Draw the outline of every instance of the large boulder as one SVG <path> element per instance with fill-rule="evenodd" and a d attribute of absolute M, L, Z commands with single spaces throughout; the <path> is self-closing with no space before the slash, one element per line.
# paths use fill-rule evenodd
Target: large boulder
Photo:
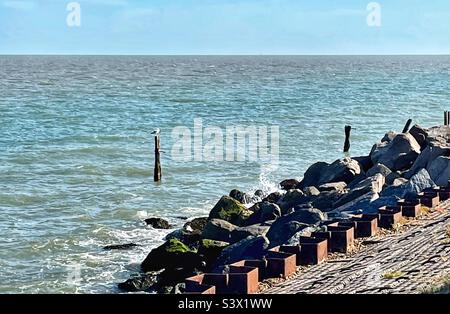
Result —
<path fill-rule="evenodd" d="M 358 157 L 352 157 L 352 159 L 357 161 L 359 163 L 360 167 L 362 170 L 362 172 L 367 172 L 373 165 L 373 163 L 370 157 L 371 156 L 360 156 Z"/>
<path fill-rule="evenodd" d="M 280 185 L 282 189 L 287 191 L 293 189 L 295 189 L 299 183 L 299 181 L 295 179 L 287 179 L 280 182 Z"/>
<path fill-rule="evenodd" d="M 385 177 L 386 177 L 393 172 L 389 169 L 389 168 L 382 164 L 378 163 L 375 165 L 367 171 L 366 175 L 369 177 L 371 177 L 377 174 L 381 174 Z"/>
<path fill-rule="evenodd" d="M 358 198 L 368 193 L 377 194 L 381 192 L 385 183 L 385 178 L 382 174 L 378 173 L 371 177 L 367 178 L 356 185 L 353 189 L 349 191 L 349 193 L 343 195 L 332 207 L 336 208 L 353 201 Z"/>
<path fill-rule="evenodd" d="M 404 177 L 408 179 L 410 178 L 420 170 L 424 168 L 428 169 L 433 161 L 440 156 L 450 156 L 450 147 L 448 143 L 447 145 L 446 139 L 440 138 L 433 138 L 429 143 L 423 150 L 416 160 L 408 172 L 404 173 Z"/>
<path fill-rule="evenodd" d="M 199 218 L 195 218 L 189 221 L 184 224 L 183 228 L 186 232 L 199 233 L 203 232 L 204 229 L 208 221 L 208 217 L 197 217 Z"/>
<path fill-rule="evenodd" d="M 233 198 L 227 196 L 223 196 L 215 206 L 214 206 L 209 215 L 209 219 L 215 219 L 215 218 L 227 221 L 231 223 L 239 226 L 243 224 L 248 217 L 253 213 L 246 208 L 243 204 Z"/>
<path fill-rule="evenodd" d="M 198 250 L 198 254 L 200 254 L 204 259 L 207 265 L 211 266 L 221 254 L 224 248 L 225 248 L 230 245 L 229 244 L 228 242 L 218 241 L 208 239 L 204 239 L 200 241 L 200 244 Z"/>
<path fill-rule="evenodd" d="M 231 243 L 235 243 L 250 236 L 255 236 L 266 235 L 270 227 L 270 225 L 260 224 L 255 224 L 257 225 L 253 225 L 244 227 L 239 227 L 235 229 L 231 232 Z"/>
<path fill-rule="evenodd" d="M 450 157 L 439 156 L 431 162 L 431 163 L 427 168 L 428 171 L 431 178 L 437 186 L 447 186 L 447 184 L 450 179 Z"/>
<path fill-rule="evenodd" d="M 324 212 L 328 212 L 332 210 L 334 208 L 334 204 L 342 197 L 343 193 L 342 191 L 324 191 L 310 203 L 313 207 L 318 209 Z"/>
<path fill-rule="evenodd" d="M 321 174 L 324 173 L 329 166 L 329 164 L 325 162 L 317 162 L 309 167 L 305 173 L 302 181 L 298 184 L 297 188 L 302 190 L 307 187 L 312 186 L 319 186 L 320 178 Z"/>
<path fill-rule="evenodd" d="M 311 236 L 311 233 L 319 231 L 326 231 L 324 227 L 316 226 L 308 226 L 308 227 L 301 229 L 290 237 L 289 239 L 283 242 L 283 244 L 288 245 L 299 245 L 300 243 L 300 238 L 304 236 L 308 236 L 307 237 Z"/>
<path fill-rule="evenodd" d="M 286 192 L 284 191 L 276 191 L 270 194 L 262 200 L 263 202 L 276 203 L 281 199 Z"/>
<path fill-rule="evenodd" d="M 139 275 L 129 279 L 124 282 L 118 284 L 118 288 L 123 291 L 128 292 L 148 291 L 152 289 L 157 283 L 159 279 L 159 274 L 162 272 L 147 272 L 149 273 Z"/>
<path fill-rule="evenodd" d="M 154 249 L 150 252 L 140 266 L 144 272 L 161 270 L 162 269 L 171 269 L 179 267 L 184 267 L 188 269 L 201 268 L 203 263 L 201 257 L 196 253 L 190 250 L 190 248 L 178 240 L 176 239 L 171 239 L 162 245 Z"/>
<path fill-rule="evenodd" d="M 318 196 L 320 194 L 320 190 L 313 186 L 309 187 L 307 187 L 303 189 L 303 192 L 306 194 L 304 195 L 315 197 L 313 196 Z"/>
<path fill-rule="evenodd" d="M 436 186 L 434 182 L 431 178 L 427 170 L 423 169 L 417 173 L 407 182 L 401 185 L 397 186 L 391 186 L 383 190 L 380 197 L 387 197 L 394 196 L 400 199 L 403 198 L 413 196 L 427 188 L 435 187 Z"/>
<path fill-rule="evenodd" d="M 409 132 L 414 138 L 422 149 L 426 147 L 427 143 L 428 134 L 428 130 L 425 129 L 416 124 L 409 130 Z"/>
<path fill-rule="evenodd" d="M 249 237 L 229 246 L 224 249 L 215 264 L 214 271 L 219 271 L 223 270 L 223 266 L 246 259 L 259 259 L 263 257 L 266 251 L 269 246 L 269 240 L 264 236 L 253 237 L 251 236 Z"/>
<path fill-rule="evenodd" d="M 275 247 L 281 245 L 285 243 L 296 234 L 301 231 L 309 227 L 309 224 L 301 223 L 297 221 L 289 221 L 282 224 L 273 223 L 267 234 L 267 238 L 268 238 L 270 243 L 270 247 Z"/>
<path fill-rule="evenodd" d="M 231 235 L 232 231 L 238 227 L 224 220 L 218 219 L 211 219 L 206 225 L 202 233 L 202 237 L 206 239 L 210 239 L 214 240 L 227 242 L 231 242 Z"/>
<path fill-rule="evenodd" d="M 151 226 L 156 229 L 170 229 L 171 227 L 171 226 L 167 220 L 161 218 L 151 217 L 153 218 L 149 218 L 145 219 L 146 224 Z"/>
<path fill-rule="evenodd" d="M 321 192 L 337 191 L 342 192 L 346 189 L 347 185 L 345 182 L 334 182 L 330 183 L 326 183 L 319 186 L 318 189 Z"/>
<path fill-rule="evenodd" d="M 366 209 L 371 207 L 371 204 L 379 198 L 379 194 L 372 191 L 370 191 L 349 202 L 348 202 L 341 206 L 336 208 L 328 214 L 343 213 L 358 214 L 364 212 Z"/>
<path fill-rule="evenodd" d="M 341 182 L 350 183 L 354 179 L 356 175 L 358 175 L 362 172 L 359 163 L 355 160 L 348 157 L 341 159 L 337 160 L 328 166 L 320 175 L 319 185 L 332 182 Z"/>
<path fill-rule="evenodd" d="M 295 190 L 290 190 L 285 193 L 278 201 L 277 203 L 281 209 L 281 212 L 283 215 L 286 214 L 286 211 L 298 205 L 306 203 L 310 201 L 310 197 L 306 196 L 300 189 L 293 189 Z"/>
<path fill-rule="evenodd" d="M 234 199 L 243 204 L 246 204 L 251 202 L 252 198 L 251 196 L 239 190 L 235 189 L 234 188 L 231 192 L 230 190 L 229 196 Z"/>
<path fill-rule="evenodd" d="M 254 206 L 254 211 L 252 215 L 246 220 L 246 225 L 252 225 L 265 222 L 266 221 L 274 220 L 280 217 L 281 215 L 281 210 L 279 206 L 275 204 L 267 202 L 261 202 Z"/>
<path fill-rule="evenodd" d="M 370 156 L 374 164 L 379 163 L 383 164 L 391 170 L 402 170 L 409 169 L 421 152 L 420 146 L 411 134 L 407 133 L 408 134 L 397 134 L 391 141 L 379 143 L 372 151 Z"/>

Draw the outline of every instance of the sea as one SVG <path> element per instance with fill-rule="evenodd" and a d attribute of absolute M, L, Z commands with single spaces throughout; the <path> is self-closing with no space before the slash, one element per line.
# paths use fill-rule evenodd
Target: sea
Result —
<path fill-rule="evenodd" d="M 163 243 L 165 236 L 191 218 L 205 216 L 222 195 L 236 189 L 251 193 L 260 188 L 267 193 L 277 190 L 279 181 L 288 178 L 301 179 L 305 170 L 316 161 L 330 162 L 343 157 L 344 125 L 352 126 L 350 156 L 367 156 L 373 145 L 389 130 L 401 132 L 408 119 L 424 127 L 443 124 L 443 110 L 450 110 L 450 56 L 3 56 L 0 60 L 0 293 L 118 293 L 117 284 L 139 272 L 139 265 L 151 249 Z M 225 135 L 227 127 L 274 128 L 278 130 L 276 163 L 255 159 L 195 158 L 195 121 L 201 121 L 202 150 L 208 141 L 204 130 L 209 128 Z M 162 182 L 153 182 L 154 129 L 160 129 Z M 169 230 L 157 230 L 145 225 L 144 218 L 161 216 L 174 226 Z M 183 142 L 193 152 L 181 158 L 174 153 L 180 145 L 179 130 L 192 135 L 192 142 L 187 136 Z M 140 246 L 124 251 L 104 251 L 103 246 L 136 242 Z M 226 143 L 225 136 L 217 136 L 214 143 Z"/>

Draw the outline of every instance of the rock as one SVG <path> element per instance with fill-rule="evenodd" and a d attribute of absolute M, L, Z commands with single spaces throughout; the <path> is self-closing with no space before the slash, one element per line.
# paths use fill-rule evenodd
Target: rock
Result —
<path fill-rule="evenodd" d="M 338 213 L 349 213 L 356 214 L 362 212 L 368 208 L 370 208 L 372 203 L 378 199 L 379 198 L 379 194 L 377 193 L 369 192 L 355 199 L 350 202 L 348 202 L 341 206 L 336 208 L 332 211 L 329 213 L 327 213 L 328 215 Z"/>
<path fill-rule="evenodd" d="M 385 182 L 386 180 L 386 185 L 388 185 L 388 186 L 393 184 L 393 183 L 396 179 L 401 178 L 401 175 L 397 172 L 392 172 L 387 176 L 386 177 Z"/>
<path fill-rule="evenodd" d="M 195 218 L 190 221 L 189 221 L 184 224 L 183 229 L 184 230 L 187 232 L 194 233 L 202 233 L 208 221 L 208 217 L 198 217 L 200 218 Z"/>
<path fill-rule="evenodd" d="M 252 198 L 248 195 L 247 194 L 236 189 L 234 189 L 230 192 L 229 196 L 234 199 L 243 204 L 245 204 L 250 203 Z"/>
<path fill-rule="evenodd" d="M 320 177 L 323 172 L 328 168 L 329 164 L 325 162 L 317 162 L 309 167 L 305 173 L 304 176 L 303 180 L 301 181 L 297 187 L 299 189 L 303 189 L 310 186 L 319 186 Z"/>
<path fill-rule="evenodd" d="M 385 183 L 385 178 L 382 174 L 378 173 L 372 177 L 370 177 L 356 185 L 349 193 L 343 195 L 332 207 L 337 208 L 355 200 L 356 199 L 370 192 L 374 194 L 377 194 L 381 192 Z"/>
<path fill-rule="evenodd" d="M 316 198 L 312 201 L 312 205 L 313 207 L 325 212 L 331 211 L 334 207 L 333 207 L 335 202 L 340 198 L 342 197 L 343 193 L 339 191 L 326 191 L 324 192 L 323 192 Z"/>
<path fill-rule="evenodd" d="M 270 194 L 265 198 L 262 201 L 264 202 L 277 203 L 282 197 L 285 193 L 278 191 L 277 191 Z"/>
<path fill-rule="evenodd" d="M 310 198 L 304 194 L 301 190 L 297 189 L 293 189 L 295 190 L 291 190 L 287 191 L 285 195 L 278 200 L 277 204 L 281 209 L 282 216 L 283 215 L 285 215 L 287 210 L 296 206 L 302 204 L 306 203 L 310 201 Z"/>
<path fill-rule="evenodd" d="M 369 177 L 371 177 L 377 174 L 381 174 L 385 177 L 386 177 L 393 172 L 389 169 L 389 168 L 382 164 L 378 163 L 375 165 L 367 171 L 366 175 Z"/>
<path fill-rule="evenodd" d="M 252 212 L 247 209 L 244 205 L 233 198 L 227 196 L 223 196 L 211 211 L 209 215 L 209 219 L 213 219 L 215 218 L 227 221 L 238 226 L 242 225 L 245 221 L 252 213 Z"/>
<path fill-rule="evenodd" d="M 150 252 L 140 266 L 144 272 L 153 271 L 164 269 L 171 269 L 179 267 L 183 267 L 187 269 L 200 268 L 202 267 L 202 261 L 200 256 L 192 251 L 184 244 L 178 240 L 172 239 L 160 246 L 154 249 Z"/>
<path fill-rule="evenodd" d="M 274 220 L 280 217 L 281 215 L 281 210 L 279 206 L 275 204 L 267 202 L 264 202 L 256 204 L 259 205 L 254 207 L 257 208 L 251 216 L 246 220 L 246 224 L 248 225 L 252 225 L 265 222 L 265 221 Z"/>
<path fill-rule="evenodd" d="M 355 176 L 353 180 L 349 183 L 347 185 L 346 190 L 350 190 L 355 188 L 357 186 L 363 181 L 367 179 L 367 176 L 365 174 L 361 173 L 361 174 Z"/>
<path fill-rule="evenodd" d="M 289 221 L 285 223 L 278 223 L 274 222 L 269 230 L 267 234 L 267 238 L 268 238 L 270 243 L 270 247 L 275 247 L 283 244 L 289 240 L 293 236 L 300 231 L 306 229 L 310 225 L 296 221 Z"/>
<path fill-rule="evenodd" d="M 242 260 L 247 259 L 258 259 L 262 258 L 266 251 L 269 245 L 269 240 L 264 236 L 260 236 L 256 237 L 249 237 L 229 246 L 224 249 L 215 264 L 214 271 L 218 271 L 222 270 L 223 266 L 229 264 Z"/>
<path fill-rule="evenodd" d="M 432 140 L 422 151 L 414 163 L 409 171 L 405 173 L 404 177 L 408 179 L 410 178 L 420 170 L 424 168 L 428 169 L 433 161 L 440 156 L 450 156 L 450 146 L 447 144 L 445 139 L 441 139 L 437 138 Z"/>
<path fill-rule="evenodd" d="M 183 267 L 179 267 L 174 269 L 165 269 L 159 276 L 157 285 L 153 288 L 157 289 L 157 292 L 161 294 L 168 294 L 172 292 L 174 286 L 182 282 L 187 278 L 197 275 L 199 272 L 190 268 Z"/>
<path fill-rule="evenodd" d="M 327 183 L 336 182 L 343 182 L 347 183 L 352 182 L 356 175 L 361 174 L 361 169 L 359 164 L 357 161 L 347 157 L 343 159 L 338 160 L 329 165 L 325 170 L 320 176 L 319 185 Z"/>
<path fill-rule="evenodd" d="M 207 239 L 203 239 L 200 243 L 200 245 L 198 249 L 198 254 L 202 255 L 207 264 L 208 265 L 212 265 L 215 261 L 218 258 L 225 247 L 229 246 L 229 242 L 218 241 Z"/>
<path fill-rule="evenodd" d="M 235 243 L 250 236 L 258 236 L 262 235 L 262 236 L 266 235 L 270 227 L 270 225 L 258 224 L 257 225 L 253 225 L 245 227 L 239 227 L 235 229 L 231 232 L 231 243 Z"/>
<path fill-rule="evenodd" d="M 160 218 L 147 218 L 149 219 L 145 219 L 146 224 L 151 226 L 156 229 L 170 229 L 171 227 L 171 226 L 167 220 Z"/>
<path fill-rule="evenodd" d="M 409 168 L 413 163 L 418 156 L 420 152 L 420 147 L 416 140 L 408 133 L 406 134 L 399 134 L 394 137 L 392 141 L 388 142 L 383 142 L 377 145 L 375 149 L 371 153 L 371 159 L 374 164 L 379 163 L 383 164 L 387 167 L 392 170 L 403 170 Z"/>
<path fill-rule="evenodd" d="M 179 283 L 177 284 L 176 284 L 173 288 L 170 293 L 173 294 L 184 294 L 186 290 L 186 284 L 184 283 Z"/>
<path fill-rule="evenodd" d="M 362 172 L 367 172 L 373 165 L 372 161 L 370 157 L 371 156 L 361 156 L 359 157 L 353 157 L 352 159 L 357 161 L 359 163 L 360 167 L 362 170 Z"/>
<path fill-rule="evenodd" d="M 389 196 L 384 196 L 380 197 L 369 204 L 369 206 L 366 206 L 363 211 L 364 214 L 373 214 L 377 213 L 380 207 L 387 206 L 393 206 L 397 204 L 397 202 L 400 198 L 393 195 Z"/>
<path fill-rule="evenodd" d="M 294 221 L 311 225 L 315 224 L 325 219 L 326 216 L 319 210 L 314 208 L 298 208 L 296 207 L 294 212 L 288 215 L 281 217 L 272 223 L 272 233 L 277 227 L 277 226 L 285 224 L 289 222 Z"/>
<path fill-rule="evenodd" d="M 403 198 L 413 196 L 427 188 L 435 187 L 435 183 L 434 183 L 426 169 L 422 169 L 416 174 L 407 182 L 401 185 L 397 186 L 390 186 L 382 191 L 381 196 L 384 197 L 394 196 L 398 198 Z"/>
<path fill-rule="evenodd" d="M 111 245 L 103 247 L 103 250 L 124 250 L 131 249 L 138 246 L 137 244 L 133 243 L 126 243 L 128 244 Z"/>
<path fill-rule="evenodd" d="M 288 179 L 281 182 L 280 185 L 282 189 L 287 191 L 293 189 L 297 188 L 296 187 L 299 183 L 299 181 L 295 179 Z"/>
<path fill-rule="evenodd" d="M 191 248 L 195 248 L 198 244 L 198 241 L 202 240 L 201 239 L 201 232 L 197 230 L 189 231 L 188 231 L 183 228 L 182 229 L 178 229 L 168 234 L 165 238 L 165 240 L 167 240 L 176 239 L 180 241 Z"/>
<path fill-rule="evenodd" d="M 404 178 L 398 177 L 400 178 L 397 178 L 393 181 L 391 185 L 394 186 L 399 186 L 408 182 L 408 180 Z"/>
<path fill-rule="evenodd" d="M 434 160 L 430 164 L 427 169 L 432 180 L 439 186 L 447 186 L 447 184 L 450 179 L 450 157 L 439 156 Z"/>
<path fill-rule="evenodd" d="M 385 134 L 383 138 L 381 139 L 381 143 L 388 143 L 392 141 L 398 134 L 397 133 L 393 131 L 389 131 L 389 132 Z"/>
<path fill-rule="evenodd" d="M 319 189 L 315 188 L 317 187 L 312 186 L 311 187 L 307 187 L 302 191 L 306 194 L 304 195 L 311 196 L 318 196 L 320 193 Z"/>
<path fill-rule="evenodd" d="M 290 237 L 288 240 L 281 244 L 290 245 L 299 245 L 300 243 L 300 237 L 307 236 L 307 237 L 311 236 L 312 231 L 313 232 L 320 231 L 326 231 L 325 228 L 317 226 L 308 226 L 305 228 L 301 229 Z"/>
<path fill-rule="evenodd" d="M 161 272 L 151 272 L 149 273 L 143 274 L 136 277 L 132 278 L 129 279 L 124 282 L 118 284 L 118 288 L 123 291 L 128 292 L 148 291 L 151 290 L 158 281 L 158 277 Z"/>
<path fill-rule="evenodd" d="M 427 144 L 428 132 L 427 130 L 423 128 L 416 124 L 409 130 L 409 132 L 414 138 L 417 142 L 421 148 L 421 149 L 425 148 Z"/>
<path fill-rule="evenodd" d="M 320 185 L 318 189 L 322 192 L 326 191 L 343 191 L 346 189 L 347 185 L 345 182 L 331 182 L 333 183 L 328 183 Z"/>
<path fill-rule="evenodd" d="M 202 235 L 203 239 L 208 239 L 227 242 L 231 242 L 231 235 L 232 231 L 238 227 L 224 220 L 218 219 L 211 219 L 207 224 L 204 229 Z"/>

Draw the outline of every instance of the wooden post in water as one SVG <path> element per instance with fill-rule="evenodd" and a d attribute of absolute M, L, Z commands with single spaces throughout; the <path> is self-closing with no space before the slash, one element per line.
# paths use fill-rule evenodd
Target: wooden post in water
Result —
<path fill-rule="evenodd" d="M 402 133 L 407 133 L 409 130 L 410 126 L 412 122 L 412 119 L 408 119 L 408 120 L 405 125 L 403 130 Z"/>
<path fill-rule="evenodd" d="M 450 125 L 449 124 L 449 113 L 448 111 L 444 111 L 444 126 Z"/>
<path fill-rule="evenodd" d="M 344 153 L 345 153 L 349 152 L 350 148 L 350 138 L 351 126 L 347 125 L 345 127 L 345 138 L 344 149 Z"/>
<path fill-rule="evenodd" d="M 159 129 L 157 129 L 151 134 L 155 134 L 155 158 L 154 177 L 154 181 L 157 182 L 161 181 L 162 174 L 161 170 L 160 153 L 160 133 Z"/>

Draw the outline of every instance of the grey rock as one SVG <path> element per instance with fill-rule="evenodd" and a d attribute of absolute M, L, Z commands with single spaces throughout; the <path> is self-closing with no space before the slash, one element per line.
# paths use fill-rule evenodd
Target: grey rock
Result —
<path fill-rule="evenodd" d="M 146 224 L 151 226 L 156 229 L 170 229 L 171 227 L 171 226 L 167 220 L 161 218 L 157 218 L 153 217 L 154 218 L 149 218 L 145 219 Z"/>
<path fill-rule="evenodd" d="M 271 226 L 269 225 L 260 224 L 256 225 L 253 225 L 245 227 L 239 227 L 235 229 L 231 232 L 231 243 L 235 243 L 250 236 L 262 236 L 266 235 L 268 231 Z"/>
<path fill-rule="evenodd" d="M 356 213 L 359 211 L 363 211 L 368 208 L 370 207 L 371 203 L 372 203 L 379 198 L 379 193 L 369 192 L 363 195 L 362 195 L 354 200 L 334 209 L 331 213 L 340 213 L 344 212 L 351 213 Z"/>
<path fill-rule="evenodd" d="M 409 133 L 412 135 L 419 145 L 420 145 L 421 149 L 425 148 L 427 144 L 428 132 L 427 130 L 423 128 L 416 124 L 409 130 Z"/>
<path fill-rule="evenodd" d="M 361 170 L 360 166 L 358 162 L 352 159 L 347 157 L 336 161 L 329 165 L 321 175 L 320 178 L 319 185 L 332 182 L 343 182 L 348 183 L 352 181 L 356 175 L 360 174 Z"/>
<path fill-rule="evenodd" d="M 303 192 L 306 194 L 304 195 L 311 196 L 317 196 L 321 193 L 320 192 L 316 187 L 312 186 L 311 187 L 307 187 L 303 189 Z"/>
<path fill-rule="evenodd" d="M 295 189 L 299 183 L 299 181 L 295 179 L 288 179 L 281 182 L 280 183 L 281 188 L 284 190 L 289 191 L 287 190 Z"/>
<path fill-rule="evenodd" d="M 281 210 L 279 206 L 275 204 L 267 202 L 262 202 L 257 204 L 255 208 L 254 213 L 246 220 L 246 224 L 248 225 L 252 225 L 260 223 L 271 220 L 274 220 L 281 216 Z"/>
<path fill-rule="evenodd" d="M 381 192 L 385 183 L 385 178 L 382 174 L 378 173 L 371 177 L 367 178 L 367 179 L 361 182 L 356 186 L 348 193 L 343 195 L 332 207 L 337 208 L 353 201 L 368 193 L 377 194 Z"/>
<path fill-rule="evenodd" d="M 329 191 L 343 191 L 346 189 L 347 185 L 345 182 L 333 182 L 331 183 L 327 183 L 320 185 L 318 189 L 319 189 L 320 192 Z"/>
<path fill-rule="evenodd" d="M 300 243 L 300 237 L 306 236 L 310 236 L 312 232 L 321 231 L 322 231 L 323 228 L 319 226 L 307 226 L 307 227 L 300 229 L 287 240 L 283 243 L 281 244 L 290 245 L 299 245 Z"/>
<path fill-rule="evenodd" d="M 253 213 L 247 209 L 242 203 L 231 197 L 227 196 L 223 196 L 213 208 L 210 212 L 209 219 L 213 219 L 215 218 L 225 220 L 231 223 L 239 226 L 243 224 L 248 217 Z"/>
<path fill-rule="evenodd" d="M 333 206 L 338 199 L 342 197 L 343 193 L 338 191 L 325 191 L 327 192 L 322 192 L 319 196 L 312 201 L 312 206 L 322 211 L 327 212 L 333 210 L 334 208 Z"/>
<path fill-rule="evenodd" d="M 277 191 L 270 194 L 262 200 L 264 202 L 277 203 L 283 196 L 286 192 L 284 191 Z"/>
<path fill-rule="evenodd" d="M 283 215 L 285 215 L 287 210 L 298 205 L 303 204 L 310 201 L 310 198 L 304 194 L 301 190 L 297 189 L 293 189 L 295 190 L 290 190 L 278 200 L 277 204 L 281 209 L 282 216 Z"/>
<path fill-rule="evenodd" d="M 243 204 L 246 204 L 251 202 L 252 198 L 251 196 L 239 190 L 235 189 L 234 188 L 231 192 L 230 190 L 229 196 L 234 199 Z"/>
<path fill-rule="evenodd" d="M 185 223 L 183 227 L 183 230 L 189 233 L 201 233 L 204 229 L 208 221 L 208 217 L 197 217 L 199 218 L 195 218 Z"/>
<path fill-rule="evenodd" d="M 440 156 L 450 156 L 450 146 L 447 144 L 445 139 L 437 138 L 433 138 L 429 143 L 422 151 L 408 172 L 405 173 L 404 177 L 408 179 L 410 178 L 420 170 L 424 168 L 428 168 L 435 159 Z"/>
<path fill-rule="evenodd" d="M 269 240 L 264 236 L 253 237 L 249 237 L 229 246 L 224 249 L 213 267 L 214 271 L 221 271 L 224 265 L 230 264 L 244 259 L 258 259 L 262 258 L 266 251 L 269 246 Z"/>
<path fill-rule="evenodd" d="M 303 189 L 310 186 L 316 186 L 320 185 L 319 183 L 321 174 L 328 168 L 329 164 L 325 162 L 317 162 L 309 167 L 305 173 L 304 176 L 303 180 L 299 183 L 298 187 L 299 189 Z"/>
<path fill-rule="evenodd" d="M 383 190 L 380 196 L 385 197 L 394 196 L 398 198 L 403 198 L 413 196 L 427 188 L 435 187 L 436 186 L 426 169 L 422 169 L 416 174 L 407 182 L 401 185 L 397 186 L 391 186 Z"/>
<path fill-rule="evenodd" d="M 297 222 L 299 221 L 290 221 L 282 224 L 276 224 L 274 223 L 267 234 L 267 238 L 268 238 L 270 243 L 270 247 L 275 247 L 283 244 L 289 240 L 293 236 L 300 231 L 310 226 L 308 224 Z"/>
<path fill-rule="evenodd" d="M 137 244 L 133 243 L 129 243 L 125 244 L 111 245 L 103 247 L 103 250 L 108 250 L 106 251 L 113 250 L 126 250 L 134 248 L 138 246 Z"/>
<path fill-rule="evenodd" d="M 389 169 L 389 168 L 382 164 L 378 163 L 377 164 L 367 171 L 366 175 L 369 177 L 373 176 L 377 174 L 381 174 L 385 177 L 386 177 L 393 172 Z"/>
<path fill-rule="evenodd" d="M 390 132 L 387 132 L 381 140 L 381 143 L 388 143 L 392 141 L 398 134 L 397 133 L 393 131 L 388 131 Z"/>
<path fill-rule="evenodd" d="M 392 172 L 387 176 L 386 177 L 386 185 L 392 185 L 395 180 L 402 177 L 401 176 L 398 172 Z"/>
<path fill-rule="evenodd" d="M 201 236 L 205 239 L 209 239 L 214 240 L 226 242 L 231 242 L 231 235 L 232 231 L 238 227 L 226 221 L 218 219 L 211 219 L 207 224 L 204 229 Z"/>
<path fill-rule="evenodd" d="M 446 186 L 448 182 L 450 179 L 450 157 L 439 156 L 434 160 L 430 164 L 427 169 L 432 180 L 439 186 Z"/>
<path fill-rule="evenodd" d="M 361 170 L 362 168 L 362 172 L 367 172 L 373 165 L 373 163 L 370 157 L 371 156 L 360 156 L 358 157 L 353 157 L 351 158 L 355 160 L 359 163 Z"/>
<path fill-rule="evenodd" d="M 411 134 L 407 133 L 408 134 L 399 134 L 394 137 L 391 141 L 387 142 L 383 142 L 377 145 L 375 149 L 371 153 L 371 158 L 374 164 L 379 163 L 383 164 L 387 167 L 392 170 L 402 170 L 410 166 L 415 160 L 420 153 L 420 146 Z"/>

